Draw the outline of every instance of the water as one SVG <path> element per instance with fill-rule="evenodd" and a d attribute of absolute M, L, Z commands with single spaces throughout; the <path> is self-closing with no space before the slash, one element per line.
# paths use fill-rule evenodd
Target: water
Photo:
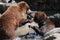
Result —
<path fill-rule="evenodd" d="M 17 37 L 13 40 L 42 40 L 41 36 L 38 34 L 34 33 L 30 33 L 28 36 L 27 34 L 25 38 L 25 36 L 23 37 Z"/>

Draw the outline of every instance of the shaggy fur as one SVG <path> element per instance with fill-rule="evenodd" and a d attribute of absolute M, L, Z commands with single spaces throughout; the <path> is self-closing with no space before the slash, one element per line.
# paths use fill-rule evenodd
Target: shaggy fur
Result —
<path fill-rule="evenodd" d="M 23 2 L 19 2 L 16 6 L 10 6 L 2 15 L 0 19 L 0 40 L 6 40 L 4 39 L 9 40 L 7 39 L 12 40 L 13 40 L 15 36 L 15 30 L 19 24 L 23 23 L 23 21 L 24 23 L 26 18 L 25 17 L 26 12 L 29 10 L 29 6 L 26 2 L 22 1 Z"/>
<path fill-rule="evenodd" d="M 55 25 L 53 23 L 45 13 L 46 12 L 37 12 L 36 15 L 37 19 L 41 21 L 43 21 L 43 26 L 40 27 L 42 28 L 40 28 L 43 33 L 45 33 L 49 31 L 54 28 L 55 28 Z"/>
<path fill-rule="evenodd" d="M 49 17 L 46 15 L 46 13 L 42 11 L 32 11 L 32 12 L 30 12 L 30 16 L 31 16 L 31 18 L 33 18 L 36 23 L 38 23 L 39 26 L 39 28 L 37 29 L 35 28 L 35 30 L 37 30 L 37 31 L 41 31 L 41 33 L 43 33 L 43 34 L 51 30 L 51 29 L 55 28 L 55 26 L 52 21 L 49 19 Z M 40 30 L 38 30 L 40 28 Z M 39 33 L 40 34 L 40 32 Z M 37 32 L 38 33 L 38 32 Z"/>
<path fill-rule="evenodd" d="M 45 12 L 40 11 L 39 13 L 38 10 L 35 14 L 34 21 L 38 23 L 40 28 L 42 26 L 43 26 L 44 21 L 42 21 L 48 17 L 46 16 Z"/>
<path fill-rule="evenodd" d="M 49 31 L 54 28 L 55 28 L 55 25 L 53 23 L 46 14 L 45 12 L 41 11 L 33 11 L 32 13 L 31 11 L 30 15 L 33 16 L 34 21 L 37 23 L 38 23 L 39 27 L 41 32 L 45 33 Z M 35 14 L 33 15 L 31 15 L 31 14 Z M 39 30 L 38 29 L 38 31 L 39 31 Z"/>

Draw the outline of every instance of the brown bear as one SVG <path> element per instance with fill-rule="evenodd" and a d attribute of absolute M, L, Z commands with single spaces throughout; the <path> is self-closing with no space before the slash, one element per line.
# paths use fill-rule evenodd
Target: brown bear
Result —
<path fill-rule="evenodd" d="M 37 24 L 38 22 L 39 28 L 35 27 L 32 27 L 35 31 L 36 32 L 40 34 L 42 36 L 47 32 L 53 29 L 54 27 L 55 29 L 55 24 L 51 21 L 44 11 L 34 11 L 30 12 L 31 19 L 32 17 L 34 22 L 35 21 Z"/>
<path fill-rule="evenodd" d="M 40 24 L 38 25 L 40 25 L 43 23 L 44 24 L 41 26 L 40 27 L 40 30 L 44 33 L 45 33 L 53 29 L 54 27 L 55 29 L 55 25 L 49 18 L 46 14 L 45 12 L 41 11 L 38 12 L 35 13 L 35 14 L 38 21 L 39 21 L 38 23 Z M 41 23 L 39 23 L 40 21 L 41 22 L 42 22 L 42 23 Z"/>
<path fill-rule="evenodd" d="M 14 6 L 10 6 L 2 15 L 0 19 L 0 40 L 13 40 L 15 36 L 15 30 L 19 24 L 20 24 L 24 22 L 25 22 L 26 18 L 24 17 L 26 16 L 28 9 L 29 11 L 29 6 L 26 2 L 22 1 L 18 3 L 16 3 L 18 4 Z"/>

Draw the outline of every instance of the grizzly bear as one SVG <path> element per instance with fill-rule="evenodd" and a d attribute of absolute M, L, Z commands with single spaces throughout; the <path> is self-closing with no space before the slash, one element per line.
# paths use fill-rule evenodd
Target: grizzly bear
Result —
<path fill-rule="evenodd" d="M 22 1 L 18 3 L 16 3 L 18 4 L 14 6 L 10 6 L 2 15 L 0 19 L 0 40 L 13 40 L 15 37 L 15 29 L 18 27 L 16 26 L 20 26 L 18 25 L 22 23 L 25 22 L 26 19 L 25 16 L 26 18 L 25 14 L 26 16 L 28 9 L 29 11 L 29 6 L 26 2 Z"/>
<path fill-rule="evenodd" d="M 36 20 L 39 20 L 36 22 L 38 22 L 40 29 L 43 33 L 45 33 L 53 29 L 54 27 L 55 29 L 55 25 L 49 18 L 46 14 L 45 12 L 41 11 L 40 12 L 36 12 L 35 17 L 36 15 Z M 40 22 L 42 23 L 39 23 Z M 42 24 L 44 25 L 41 25 Z"/>
<path fill-rule="evenodd" d="M 38 22 L 39 28 L 35 27 L 32 27 L 35 31 L 36 32 L 40 34 L 42 36 L 44 36 L 44 34 L 53 29 L 54 27 L 55 29 L 55 25 L 49 18 L 46 14 L 45 12 L 41 11 L 34 11 L 30 12 L 30 15 L 37 24 Z"/>

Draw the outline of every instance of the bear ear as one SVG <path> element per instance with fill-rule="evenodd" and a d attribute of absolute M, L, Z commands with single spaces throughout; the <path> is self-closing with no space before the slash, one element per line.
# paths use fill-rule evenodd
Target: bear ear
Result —
<path fill-rule="evenodd" d="M 29 8 L 29 5 L 24 1 L 22 1 L 17 4 L 20 8 Z"/>
<path fill-rule="evenodd" d="M 17 4 L 19 7 L 24 7 L 25 3 L 26 2 L 22 1 Z"/>

